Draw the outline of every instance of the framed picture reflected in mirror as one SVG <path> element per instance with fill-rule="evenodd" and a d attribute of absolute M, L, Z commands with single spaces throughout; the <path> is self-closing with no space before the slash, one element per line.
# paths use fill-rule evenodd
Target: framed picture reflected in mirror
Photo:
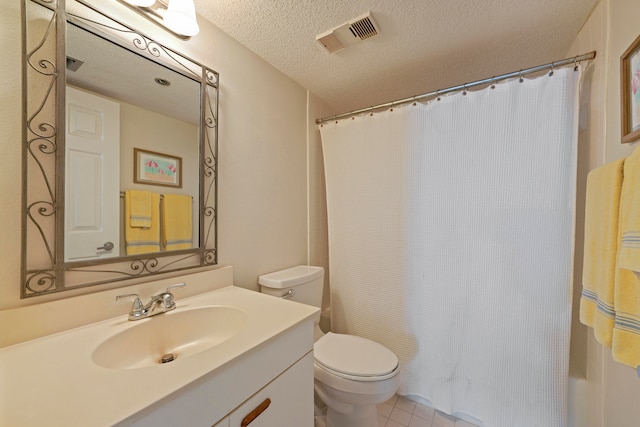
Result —
<path fill-rule="evenodd" d="M 134 148 L 134 183 L 143 184 L 165 186 L 182 188 L 182 158 L 162 153 Z"/>

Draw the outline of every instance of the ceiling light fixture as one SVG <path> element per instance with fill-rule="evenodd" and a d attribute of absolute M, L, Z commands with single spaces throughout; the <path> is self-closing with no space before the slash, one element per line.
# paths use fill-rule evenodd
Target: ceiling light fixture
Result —
<path fill-rule="evenodd" d="M 194 2 L 193 0 L 117 0 L 125 4 L 144 16 L 152 20 L 182 38 L 188 38 L 199 33 L 199 27 L 197 23 Z"/>
<path fill-rule="evenodd" d="M 171 84 L 169 80 L 163 78 L 157 77 L 153 79 L 156 83 L 162 86 L 170 86 Z"/>
<path fill-rule="evenodd" d="M 155 0 L 126 0 L 126 2 L 134 6 L 144 7 L 148 7 L 152 6 L 155 2 Z"/>

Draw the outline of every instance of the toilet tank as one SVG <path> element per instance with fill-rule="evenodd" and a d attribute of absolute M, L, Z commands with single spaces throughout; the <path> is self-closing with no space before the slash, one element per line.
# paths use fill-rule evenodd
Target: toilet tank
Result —
<path fill-rule="evenodd" d="M 324 278 L 324 270 L 322 267 L 301 265 L 259 276 L 258 282 L 262 293 L 268 294 L 273 296 L 282 297 L 298 302 L 320 308 L 322 303 L 322 297 Z"/>

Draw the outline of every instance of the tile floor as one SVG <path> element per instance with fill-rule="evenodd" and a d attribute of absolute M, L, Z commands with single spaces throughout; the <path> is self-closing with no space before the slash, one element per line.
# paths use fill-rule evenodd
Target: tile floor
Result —
<path fill-rule="evenodd" d="M 429 407 L 397 395 L 387 401 L 377 406 L 378 418 L 378 427 L 477 427 L 465 421 L 460 420 Z"/>

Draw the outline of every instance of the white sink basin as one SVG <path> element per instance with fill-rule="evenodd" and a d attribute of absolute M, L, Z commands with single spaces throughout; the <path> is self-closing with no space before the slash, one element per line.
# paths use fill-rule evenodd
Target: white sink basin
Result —
<path fill-rule="evenodd" d="M 170 364 L 216 346 L 230 338 L 243 328 L 247 320 L 247 314 L 240 309 L 228 306 L 205 306 L 197 308 L 172 311 L 137 321 L 135 325 L 110 337 L 98 345 L 92 355 L 93 362 L 102 367 L 112 369 L 135 369 L 162 365 L 163 356 L 170 354 L 175 358 Z"/>
<path fill-rule="evenodd" d="M 317 308 L 284 300 L 235 286 L 228 286 L 179 299 L 175 310 L 138 321 L 128 321 L 124 311 L 115 317 L 0 349 L 0 426 L 30 426 L 41 425 L 97 427 L 135 424 L 152 411 L 166 407 L 155 403 L 182 399 L 193 392 L 207 390 L 207 408 L 206 421 L 193 424 L 207 425 L 226 416 L 231 409 L 240 405 L 255 392 L 254 384 L 265 384 L 313 347 L 313 318 L 319 313 Z M 219 273 L 232 282 L 230 267 L 193 274 L 206 286 L 217 283 Z M 175 352 L 176 360 L 162 366 L 158 361 L 168 351 Z M 123 291 L 116 289 L 102 298 L 105 304 L 113 304 L 113 296 Z M 33 390 L 56 399 L 42 399 L 34 406 Z M 163 279 L 146 290 L 153 291 L 166 288 L 167 280 Z M 155 425 L 182 425 L 186 423 L 166 421 Z"/>

